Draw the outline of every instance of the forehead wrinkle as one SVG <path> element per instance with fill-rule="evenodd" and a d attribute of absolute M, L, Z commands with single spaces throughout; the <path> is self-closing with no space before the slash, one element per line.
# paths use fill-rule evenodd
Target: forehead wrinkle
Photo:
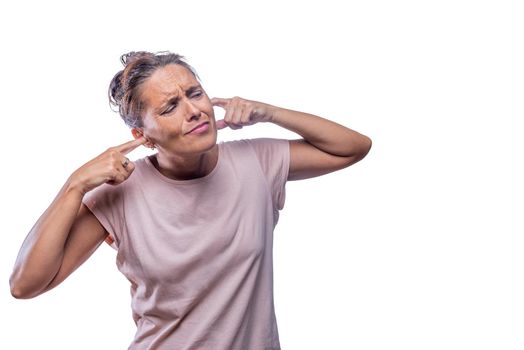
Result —
<path fill-rule="evenodd" d="M 183 86 L 187 86 L 192 84 L 191 76 L 184 67 L 179 67 L 176 65 L 168 65 L 162 69 L 163 76 L 159 76 L 159 82 L 163 82 L 169 85 L 173 84 L 177 85 L 181 90 Z M 156 71 L 161 75 L 160 71 Z"/>
<path fill-rule="evenodd" d="M 164 103 L 176 97 L 180 97 L 180 91 L 184 91 L 182 92 L 187 93 L 190 91 L 194 91 L 196 89 L 201 88 L 201 85 L 197 82 L 195 85 L 193 82 L 189 82 L 189 83 L 186 89 L 185 89 L 179 84 L 175 82 L 176 83 L 168 83 L 166 89 L 162 91 L 162 90 L 158 92 L 164 97 L 164 98 L 162 102 Z M 170 89 L 168 88 L 172 85 L 176 85 L 176 89 Z"/>
<path fill-rule="evenodd" d="M 153 87 L 150 91 L 154 94 L 156 94 L 160 96 L 159 100 L 161 105 L 162 105 L 174 97 L 179 97 L 179 92 L 181 89 L 180 85 L 176 82 L 165 81 L 165 79 L 158 81 L 153 81 L 152 84 Z"/>
<path fill-rule="evenodd" d="M 191 88 L 196 86 L 200 87 L 200 83 L 192 78 L 191 72 L 190 74 L 185 67 L 180 67 L 176 65 L 169 65 L 153 73 L 150 80 L 151 88 L 148 90 L 153 93 L 161 96 L 159 105 L 154 108 L 158 111 L 167 103 L 174 98 L 180 97 L 180 91 L 185 92 Z M 187 86 L 187 89 L 184 89 L 183 86 Z"/>

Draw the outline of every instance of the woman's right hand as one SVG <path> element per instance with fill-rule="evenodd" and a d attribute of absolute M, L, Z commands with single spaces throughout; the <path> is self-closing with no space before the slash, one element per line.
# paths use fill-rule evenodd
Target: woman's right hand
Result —
<path fill-rule="evenodd" d="M 146 138 L 144 136 L 117 146 L 108 148 L 106 151 L 88 162 L 75 171 L 70 177 L 71 182 L 83 195 L 88 192 L 104 183 L 113 185 L 117 185 L 123 182 L 130 176 L 134 169 L 134 165 L 125 155 L 133 150 L 137 147 L 147 142 Z"/>

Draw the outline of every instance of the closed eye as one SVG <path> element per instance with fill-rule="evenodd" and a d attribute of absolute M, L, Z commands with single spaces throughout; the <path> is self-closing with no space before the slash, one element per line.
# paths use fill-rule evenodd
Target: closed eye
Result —
<path fill-rule="evenodd" d="M 178 103 L 174 103 L 170 105 L 170 107 L 160 114 L 162 115 L 167 114 L 171 112 L 176 108 L 177 104 Z M 196 91 L 191 97 L 199 98 L 199 97 L 203 96 L 203 93 L 200 91 Z"/>
<path fill-rule="evenodd" d="M 160 114 L 163 115 L 169 113 L 176 107 L 176 104 L 172 104 L 170 107 Z"/>

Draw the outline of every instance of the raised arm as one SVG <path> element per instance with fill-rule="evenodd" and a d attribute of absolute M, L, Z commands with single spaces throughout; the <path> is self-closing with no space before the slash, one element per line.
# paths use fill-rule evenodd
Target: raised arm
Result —
<path fill-rule="evenodd" d="M 89 249 L 89 256 L 100 245 L 107 234 L 104 229 L 96 219 L 81 202 L 83 195 L 72 186 L 71 182 L 68 180 L 50 205 L 33 227 L 25 239 L 20 250 L 10 279 L 11 293 L 15 298 L 22 299 L 32 298 L 46 291 L 61 268 L 65 255 L 70 261 L 72 255 L 86 255 Z M 72 246 L 76 247 L 76 251 L 70 250 Z M 77 231 L 73 236 L 72 231 Z"/>
<path fill-rule="evenodd" d="M 260 102 L 243 99 L 239 97 L 225 99 L 221 98 L 212 98 L 212 103 L 227 110 L 223 120 L 217 121 L 217 128 L 222 128 L 228 126 L 233 129 L 239 129 L 246 125 L 252 125 L 258 122 L 271 122 L 299 134 L 304 139 L 290 140 L 290 166 L 288 180 L 299 180 L 323 175 L 349 166 L 364 158 L 369 151 L 372 143 L 370 138 L 353 130 L 332 121 L 310 114 L 278 107 Z"/>
<path fill-rule="evenodd" d="M 301 135 L 304 139 L 290 140 L 290 166 L 288 180 L 299 180 L 323 175 L 349 166 L 364 158 L 370 150 L 372 142 L 370 138 L 355 131 L 332 121 L 311 114 L 275 107 L 272 117 L 271 122 Z"/>
<path fill-rule="evenodd" d="M 146 141 L 141 138 L 107 150 L 75 171 L 68 179 L 51 204 L 38 220 L 28 234 L 23 243 L 15 263 L 10 279 L 11 294 L 16 298 L 25 299 L 35 297 L 54 287 L 60 283 L 89 257 L 103 241 L 108 234 L 96 218 L 81 201 L 85 193 L 104 183 L 110 183 L 116 185 L 126 180 L 134 169 L 134 165 L 125 158 L 125 154 Z"/>

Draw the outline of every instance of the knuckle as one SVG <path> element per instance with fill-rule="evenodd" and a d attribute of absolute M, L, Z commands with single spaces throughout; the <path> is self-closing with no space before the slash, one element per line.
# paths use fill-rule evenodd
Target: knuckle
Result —
<path fill-rule="evenodd" d="M 109 149 L 107 152 L 108 155 L 110 159 L 114 159 L 117 155 L 117 154 L 116 150 L 112 149 Z"/>
<path fill-rule="evenodd" d="M 115 177 L 116 181 L 119 183 L 123 182 L 125 179 L 125 177 L 121 174 L 117 174 Z"/>

